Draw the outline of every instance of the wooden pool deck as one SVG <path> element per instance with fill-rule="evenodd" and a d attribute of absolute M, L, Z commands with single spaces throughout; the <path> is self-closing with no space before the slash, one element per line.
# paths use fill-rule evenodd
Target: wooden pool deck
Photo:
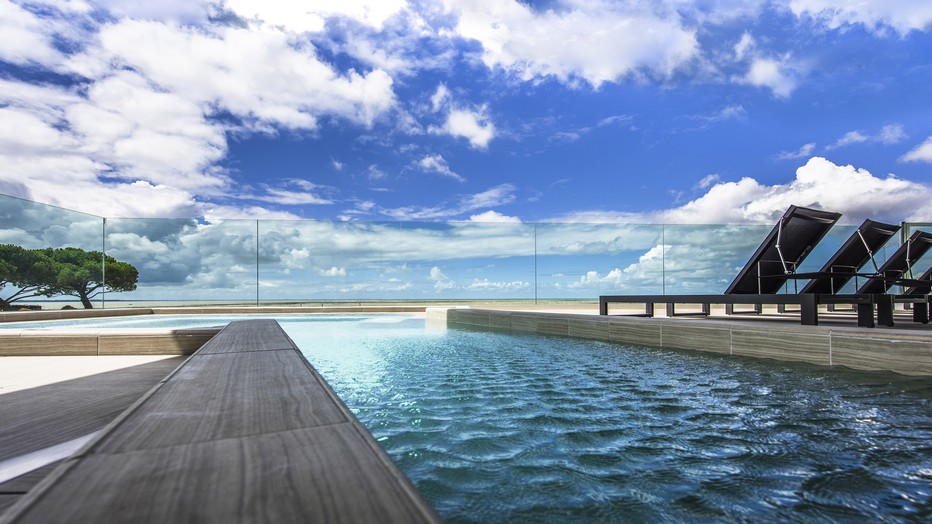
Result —
<path fill-rule="evenodd" d="M 0 517 L 1 523 L 92 522 L 438 522 L 437 515 L 300 353 L 275 320 L 234 321 L 55 470 Z"/>

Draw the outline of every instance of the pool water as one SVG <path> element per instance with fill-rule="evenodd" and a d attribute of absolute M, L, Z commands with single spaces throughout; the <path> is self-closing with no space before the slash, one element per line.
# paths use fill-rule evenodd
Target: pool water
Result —
<path fill-rule="evenodd" d="M 867 373 L 563 338 L 521 336 L 465 330 L 428 331 L 420 320 L 364 321 L 348 331 L 341 326 L 304 331 L 286 321 L 282 324 L 314 365 L 431 503 L 449 522 L 646 522 L 927 521 L 932 515 L 932 381 L 882 373 Z"/>
<path fill-rule="evenodd" d="M 839 369 L 555 337 L 522 336 L 460 329 L 430 330 L 421 315 L 297 315 L 276 317 L 301 350 L 446 521 L 455 522 L 926 522 L 932 519 L 932 379 Z M 114 327 L 180 327 L 220 325 L 231 317 L 147 317 L 170 325 L 141 324 L 146 316 L 94 321 Z"/>

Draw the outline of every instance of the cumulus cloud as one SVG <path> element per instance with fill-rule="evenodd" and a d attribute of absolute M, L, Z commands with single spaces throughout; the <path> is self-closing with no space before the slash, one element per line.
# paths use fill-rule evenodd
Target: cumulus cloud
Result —
<path fill-rule="evenodd" d="M 882 33 L 890 28 L 903 36 L 913 30 L 926 31 L 932 26 L 932 4 L 923 0 L 900 0 L 896 1 L 880 0 L 865 0 L 841 3 L 831 0 L 790 0 L 789 7 L 796 16 L 807 16 L 824 23 L 828 28 L 835 29 L 847 25 L 862 25 L 870 30 Z"/>
<path fill-rule="evenodd" d="M 346 268 L 334 266 L 328 269 L 324 269 L 317 271 L 321 276 L 330 277 L 343 277 L 347 276 L 347 272 Z"/>
<path fill-rule="evenodd" d="M 770 55 L 759 48 L 756 41 L 750 33 L 745 32 L 734 48 L 734 55 L 737 62 L 747 64 L 747 71 L 742 75 L 737 76 L 733 79 L 738 83 L 767 88 L 778 98 L 788 98 L 798 85 L 800 73 L 798 64 L 794 62 L 790 53 L 775 57 Z"/>
<path fill-rule="evenodd" d="M 591 212 L 576 213 L 561 217 L 556 220 L 587 222 L 619 222 L 685 224 L 734 224 L 751 223 L 768 224 L 777 219 L 790 204 L 844 213 L 844 222 L 857 223 L 866 218 L 893 222 L 906 221 L 926 221 L 932 219 L 928 203 L 932 195 L 932 186 L 900 179 L 893 175 L 878 177 L 866 170 L 849 165 L 839 166 L 822 157 L 813 157 L 804 165 L 797 169 L 795 178 L 786 184 L 765 185 L 750 177 L 743 178 L 736 182 L 717 182 L 704 195 L 677 208 L 644 213 Z"/>
<path fill-rule="evenodd" d="M 932 163 L 932 137 L 930 137 L 922 143 L 918 145 L 904 155 L 900 160 L 906 162 L 925 162 Z"/>
<path fill-rule="evenodd" d="M 742 82 L 755 86 L 769 88 L 777 98 L 788 98 L 798 84 L 788 58 L 788 56 L 780 60 L 765 58 L 757 58 L 751 61 L 750 66 Z"/>
<path fill-rule="evenodd" d="M 0 59 L 15 64 L 25 64 L 34 63 L 52 65 L 60 63 L 64 58 L 54 45 L 53 38 L 56 24 L 42 19 L 13 2 L 9 0 L 0 0 L 0 34 L 4 35 L 0 42 Z"/>
<path fill-rule="evenodd" d="M 520 218 L 512 216 L 507 216 L 493 210 L 490 210 L 482 213 L 470 216 L 468 221 L 486 223 L 490 222 L 507 223 L 521 223 Z"/>
<path fill-rule="evenodd" d="M 219 211 L 240 216 L 262 212 L 258 207 L 237 211 L 231 201 L 207 207 L 198 200 L 249 197 L 278 205 L 322 204 L 330 201 L 310 190 L 269 184 L 261 195 L 240 190 L 221 164 L 228 154 L 227 133 L 274 133 L 279 129 L 317 131 L 321 118 L 341 119 L 367 128 L 396 105 L 391 76 L 377 68 L 369 71 L 341 70 L 318 58 L 315 46 L 271 25 L 251 28 L 208 23 L 217 6 L 204 2 L 98 2 L 93 9 L 109 12 L 106 24 L 91 16 L 92 7 L 81 1 L 20 4 L 0 0 L 0 30 L 7 36 L 0 45 L 0 59 L 82 79 L 69 87 L 8 78 L 0 80 L 0 160 L 6 168 L 0 173 L 0 188 L 17 196 L 113 216 L 189 216 Z M 385 5 L 352 2 L 316 7 L 317 11 L 357 16 L 378 25 L 406 4 Z M 56 173 L 54 183 L 48 180 L 47 173 Z"/>
<path fill-rule="evenodd" d="M 438 266 L 434 266 L 430 269 L 428 278 L 434 282 L 433 288 L 437 291 L 441 291 L 453 288 L 455 286 L 455 282 L 442 272 L 441 268 Z"/>
<path fill-rule="evenodd" d="M 694 31 L 683 26 L 676 15 L 658 16 L 651 11 L 627 4 L 617 4 L 600 1 L 586 2 L 585 7 L 569 2 L 554 9 L 539 12 L 525 4 L 512 0 L 481 0 L 465 3 L 446 0 L 445 4 L 458 18 L 455 30 L 462 37 L 478 41 L 482 46 L 482 59 L 487 67 L 507 70 L 526 80 L 554 77 L 565 82 L 584 81 L 597 88 L 606 82 L 616 82 L 626 77 L 648 75 L 665 78 L 697 56 L 699 47 Z"/>
<path fill-rule="evenodd" d="M 486 113 L 487 108 L 482 107 L 477 110 L 461 109 L 451 109 L 447 114 L 443 126 L 430 126 L 429 131 L 435 134 L 444 134 L 467 139 L 472 147 L 479 149 L 486 149 L 496 133 L 494 125 Z"/>

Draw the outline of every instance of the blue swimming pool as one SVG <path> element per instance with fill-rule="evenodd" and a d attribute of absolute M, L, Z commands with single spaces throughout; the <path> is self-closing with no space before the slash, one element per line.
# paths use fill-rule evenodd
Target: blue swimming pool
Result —
<path fill-rule="evenodd" d="M 431 330 L 418 315 L 278 316 L 284 328 L 340 396 L 444 518 L 451 522 L 801 522 L 921 522 L 932 518 L 932 379 L 882 374 L 571 339 L 501 334 L 459 329 Z M 218 318 L 180 317 L 204 325 L 217 325 Z"/>

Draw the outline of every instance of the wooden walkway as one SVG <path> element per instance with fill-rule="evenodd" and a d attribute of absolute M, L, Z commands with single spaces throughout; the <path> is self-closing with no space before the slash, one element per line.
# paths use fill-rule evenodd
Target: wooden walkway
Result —
<path fill-rule="evenodd" d="M 89 522 L 385 522 L 439 522 L 439 518 L 390 459 L 314 370 L 274 320 L 248 320 L 231 323 L 158 386 L 117 419 L 97 438 L 55 470 L 43 483 L 0 518 L 2 523 Z"/>

